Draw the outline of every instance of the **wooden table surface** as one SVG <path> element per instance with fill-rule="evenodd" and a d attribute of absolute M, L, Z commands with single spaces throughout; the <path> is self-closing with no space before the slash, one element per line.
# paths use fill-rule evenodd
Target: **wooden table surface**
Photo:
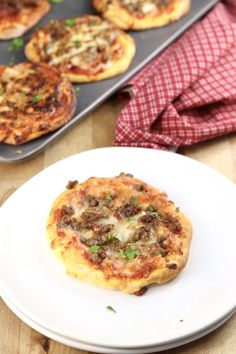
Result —
<path fill-rule="evenodd" d="M 99 147 L 112 146 L 115 126 L 117 116 L 123 105 L 114 97 L 107 101 L 88 116 L 75 127 L 40 154 L 22 163 L 10 165 L 0 163 L 0 205 L 21 185 L 43 169 L 55 162 L 73 154 L 83 151 Z M 55 354 L 82 354 L 89 353 L 84 351 L 65 346 L 50 339 L 30 328 L 13 314 L 0 298 L 0 354 L 42 354 L 46 353 Z M 202 162 L 212 167 L 236 183 L 236 133 L 229 136 L 198 144 L 194 146 L 182 149 L 178 152 Z M 198 340 L 184 346 L 163 352 L 163 353 L 168 354 L 180 353 L 185 354 L 236 354 L 236 313 L 230 320 L 212 333 Z"/>

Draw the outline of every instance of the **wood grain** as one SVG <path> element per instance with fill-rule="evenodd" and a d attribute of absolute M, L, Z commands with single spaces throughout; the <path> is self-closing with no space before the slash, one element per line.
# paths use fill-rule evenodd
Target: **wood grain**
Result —
<path fill-rule="evenodd" d="M 115 125 L 117 116 L 124 104 L 113 97 L 98 108 L 58 140 L 37 156 L 19 164 L 15 165 L 0 164 L 0 205 L 21 185 L 43 169 L 51 164 L 68 156 L 90 149 L 107 146 L 112 146 L 113 142 Z M 69 347 L 50 339 L 30 328 L 15 316 L 7 307 L 1 299 L 0 301 L 0 354 L 86 354 L 87 352 Z M 222 174 L 236 183 L 236 134 L 197 144 L 194 146 L 180 149 L 179 153 L 183 154 L 210 166 Z M 198 340 L 184 346 L 163 352 L 163 354 L 236 354 L 236 314 L 229 321 L 210 334 Z"/>

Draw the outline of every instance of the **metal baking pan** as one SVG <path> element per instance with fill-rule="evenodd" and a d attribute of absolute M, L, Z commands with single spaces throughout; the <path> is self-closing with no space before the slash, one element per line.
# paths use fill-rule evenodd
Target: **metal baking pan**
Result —
<path fill-rule="evenodd" d="M 58 130 L 20 146 L 16 146 L 0 143 L 0 162 L 13 163 L 19 162 L 40 152 L 56 139 L 62 136 L 65 132 L 76 124 L 97 106 L 123 85 L 136 73 L 141 69 L 154 57 L 158 54 L 179 36 L 197 20 L 203 16 L 209 9 L 217 3 L 217 0 L 192 0 L 191 12 L 182 19 L 174 23 L 162 28 L 130 33 L 136 42 L 137 48 L 136 54 L 130 67 L 125 73 L 117 77 L 94 83 L 75 85 L 80 87 L 80 94 L 78 98 L 78 103 L 75 115 L 70 122 Z M 80 16 L 84 14 L 95 14 L 90 1 L 86 0 L 65 0 L 57 4 L 52 4 L 51 10 L 36 27 L 46 25 L 51 19 Z M 10 65 L 14 58 L 14 63 L 18 63 L 27 60 L 23 51 L 14 51 L 14 56 L 8 49 L 12 41 L 2 41 L 0 44 L 0 65 Z M 35 27 L 23 37 L 25 43 L 35 30 Z"/>

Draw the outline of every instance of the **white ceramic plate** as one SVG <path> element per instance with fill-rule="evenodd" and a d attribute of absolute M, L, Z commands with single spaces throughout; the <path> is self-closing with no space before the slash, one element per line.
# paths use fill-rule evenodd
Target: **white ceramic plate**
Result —
<path fill-rule="evenodd" d="M 230 313 L 212 326 L 207 328 L 203 331 L 198 333 L 192 337 L 189 337 L 179 341 L 165 344 L 160 346 L 154 347 L 147 347 L 139 349 L 123 349 L 111 348 L 99 346 L 95 346 L 70 339 L 61 336 L 42 327 L 30 319 L 26 316 L 20 311 L 2 295 L 2 297 L 7 306 L 11 309 L 14 314 L 31 327 L 37 331 L 50 338 L 62 344 L 87 351 L 105 354 L 136 354 L 155 353 L 161 351 L 166 350 L 186 344 L 195 340 L 211 332 L 220 326 L 230 318 L 234 313 Z"/>
<path fill-rule="evenodd" d="M 146 149 L 124 148 L 106 148 L 93 150 L 70 157 L 51 166 L 33 178 L 20 188 L 5 202 L 0 212 L 0 288 L 10 302 L 25 315 L 40 326 L 63 337 L 89 345 L 116 348 L 137 348 L 158 347 L 191 338 L 211 328 L 236 309 L 236 283 L 234 271 L 234 259 L 236 243 L 235 232 L 236 189 L 234 184 L 213 170 L 195 161 L 177 154 Z M 77 179 L 81 182 L 91 176 L 114 176 L 122 171 L 132 173 L 137 177 L 168 192 L 170 198 L 187 214 L 193 225 L 193 239 L 189 261 L 187 267 L 176 279 L 165 285 L 152 287 L 143 297 L 136 297 L 123 294 L 119 292 L 101 289 L 76 280 L 66 275 L 63 267 L 54 256 L 46 243 L 45 232 L 45 222 L 53 200 L 65 187 L 68 180 Z M 105 308 L 109 305 L 115 309 L 117 313 L 110 312 Z"/>

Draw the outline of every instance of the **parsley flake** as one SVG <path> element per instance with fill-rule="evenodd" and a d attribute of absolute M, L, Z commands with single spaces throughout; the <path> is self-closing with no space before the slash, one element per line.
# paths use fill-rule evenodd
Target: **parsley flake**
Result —
<path fill-rule="evenodd" d="M 16 150 L 16 152 L 15 150 L 16 154 L 22 154 L 23 152 L 23 150 Z"/>
<path fill-rule="evenodd" d="M 14 50 L 21 50 L 23 48 L 24 44 L 24 40 L 21 38 L 16 38 L 14 39 L 13 39 L 10 45 L 7 50 L 10 52 Z"/>
<path fill-rule="evenodd" d="M 131 249 L 125 252 L 125 251 L 121 249 L 118 254 L 119 258 L 125 259 L 126 258 L 130 260 L 132 260 L 136 258 L 140 253 L 140 250 L 136 249 Z"/>
<path fill-rule="evenodd" d="M 111 306 L 109 305 L 105 308 L 108 310 L 114 313 L 116 313 L 116 310 Z"/>
<path fill-rule="evenodd" d="M 119 252 L 119 258 L 123 258 L 122 259 L 126 258 L 126 252 L 125 254 L 124 250 L 121 249 Z"/>
<path fill-rule="evenodd" d="M 110 195 L 106 195 L 104 199 L 109 202 L 113 201 L 112 200 L 112 196 Z"/>
<path fill-rule="evenodd" d="M 74 40 L 73 43 L 77 49 L 78 48 L 81 46 L 81 41 L 77 40 Z"/>
<path fill-rule="evenodd" d="M 65 26 L 70 27 L 74 25 L 75 25 L 76 21 L 74 18 L 69 18 L 65 20 Z"/>
<path fill-rule="evenodd" d="M 130 198 L 130 202 L 134 204 L 137 204 L 137 198 L 133 196 Z"/>
<path fill-rule="evenodd" d="M 150 205 L 147 209 L 148 212 L 154 212 L 154 208 L 151 206 Z"/>
<path fill-rule="evenodd" d="M 132 250 L 128 250 L 126 253 L 127 258 L 130 260 L 132 260 L 138 256 L 140 252 L 138 249 L 130 249 Z"/>
<path fill-rule="evenodd" d="M 145 210 L 148 210 L 146 211 L 154 217 L 158 217 L 158 212 L 155 210 L 157 209 L 155 209 L 151 206 L 150 206 Z"/>
<path fill-rule="evenodd" d="M 36 94 L 32 99 L 32 103 L 36 103 L 40 101 L 42 97 L 42 94 Z"/>
<path fill-rule="evenodd" d="M 100 247 L 97 245 L 95 244 L 90 247 L 90 252 L 95 253 L 97 253 L 99 251 Z"/>

